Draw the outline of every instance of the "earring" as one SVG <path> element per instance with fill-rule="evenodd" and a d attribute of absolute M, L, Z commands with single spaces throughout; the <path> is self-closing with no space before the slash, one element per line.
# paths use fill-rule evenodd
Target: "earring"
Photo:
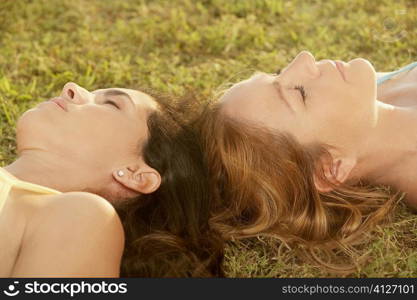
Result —
<path fill-rule="evenodd" d="M 125 174 L 124 173 L 122 170 L 119 170 L 117 173 L 118 176 L 121 177 Z"/>

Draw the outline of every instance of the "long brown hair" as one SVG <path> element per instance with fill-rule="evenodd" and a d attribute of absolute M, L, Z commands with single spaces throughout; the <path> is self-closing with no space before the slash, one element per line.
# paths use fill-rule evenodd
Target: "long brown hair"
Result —
<path fill-rule="evenodd" d="M 376 225 L 389 220 L 396 204 L 404 195 L 400 192 L 384 186 L 375 186 L 360 180 L 353 185 L 345 183 L 335 185 L 327 179 L 319 161 L 323 158 L 330 158 L 329 145 L 321 144 L 302 145 L 288 133 L 269 130 L 263 127 L 232 119 L 221 112 L 219 103 L 213 103 L 206 111 L 200 125 L 202 143 L 210 175 L 214 209 L 210 223 L 212 227 L 220 231 L 225 239 L 240 239 L 258 236 L 264 236 L 278 240 L 295 250 L 305 259 L 334 273 L 354 272 L 355 264 L 360 264 L 360 244 L 365 242 Z M 313 180 L 314 174 L 333 187 L 332 191 L 324 193 L 317 190 Z M 340 260 L 340 253 L 344 259 Z"/>
<path fill-rule="evenodd" d="M 208 222 L 211 209 L 211 196 L 208 180 L 208 170 L 203 158 L 201 147 L 196 141 L 196 133 L 193 127 L 193 121 L 197 113 L 188 99 L 179 101 L 163 94 L 158 94 L 148 89 L 141 89 L 152 96 L 159 104 L 160 108 L 150 113 L 147 123 L 149 133 L 147 141 L 140 151 L 146 163 L 157 170 L 161 174 L 162 182 L 158 190 L 150 194 L 142 195 L 136 198 L 121 202 L 116 207 L 124 227 L 126 238 L 125 247 L 121 267 L 121 277 L 224 277 L 222 266 L 223 258 L 224 241 L 219 232 L 209 227 Z"/>

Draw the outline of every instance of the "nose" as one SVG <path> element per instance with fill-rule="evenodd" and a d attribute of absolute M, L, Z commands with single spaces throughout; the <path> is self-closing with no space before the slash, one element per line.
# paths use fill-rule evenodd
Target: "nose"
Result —
<path fill-rule="evenodd" d="M 78 104 L 82 104 L 88 101 L 90 93 L 85 89 L 73 82 L 69 82 L 65 84 L 61 93 L 61 97 L 62 97 L 69 100 L 70 101 Z"/>
<path fill-rule="evenodd" d="M 299 66 L 295 68 L 297 69 L 300 68 L 300 70 L 304 71 L 314 77 L 318 76 L 321 73 L 316 65 L 316 62 L 314 57 L 312 53 L 308 51 L 304 50 L 303 50 L 296 56 L 290 64 L 289 66 Z"/>
<path fill-rule="evenodd" d="M 312 53 L 308 51 L 304 50 L 302 51 L 297 55 L 300 56 L 305 57 L 305 59 L 310 60 L 313 62 L 315 62 L 315 59 Z"/>

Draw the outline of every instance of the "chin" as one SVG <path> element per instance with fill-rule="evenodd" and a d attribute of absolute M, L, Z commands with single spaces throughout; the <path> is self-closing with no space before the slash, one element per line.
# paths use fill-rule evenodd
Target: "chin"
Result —
<path fill-rule="evenodd" d="M 370 78 L 376 80 L 376 72 L 374 67 L 371 63 L 371 62 L 363 58 L 357 58 L 352 60 L 348 62 L 352 67 L 354 66 L 359 69 L 361 73 L 366 73 L 364 74 L 368 77 L 366 78 L 372 77 Z"/>
<path fill-rule="evenodd" d="M 45 119 L 41 117 L 32 108 L 22 114 L 18 119 L 16 123 L 16 137 L 17 151 L 19 154 L 22 149 L 35 148 L 41 148 L 45 145 L 45 141 L 49 140 L 50 131 L 53 127 L 49 125 L 49 129 L 46 125 Z"/>
<path fill-rule="evenodd" d="M 373 65 L 367 60 L 363 58 L 357 58 L 348 62 L 350 66 L 350 70 L 349 74 L 351 74 L 349 78 L 354 85 L 359 87 L 363 94 L 362 97 L 376 97 L 376 88 L 377 90 L 376 81 L 377 77 L 376 72 Z"/>
<path fill-rule="evenodd" d="M 40 118 L 35 107 L 24 112 L 18 119 L 16 123 L 16 129 L 17 135 L 19 132 L 23 132 L 36 130 L 40 130 L 39 125 L 41 121 L 42 123 L 42 118 Z"/>

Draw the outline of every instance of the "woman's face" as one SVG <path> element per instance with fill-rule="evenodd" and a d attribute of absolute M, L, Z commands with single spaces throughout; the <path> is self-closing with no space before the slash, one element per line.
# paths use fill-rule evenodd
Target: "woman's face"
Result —
<path fill-rule="evenodd" d="M 19 119 L 17 125 L 17 137 L 18 153 L 23 149 L 41 149 L 54 153 L 66 161 L 70 161 L 77 165 L 91 168 L 96 171 L 106 171 L 115 166 L 119 166 L 129 162 L 140 153 L 137 146 L 140 141 L 146 141 L 148 132 L 147 125 L 147 117 L 150 111 L 155 110 L 158 104 L 149 96 L 139 91 L 129 89 L 117 88 L 100 89 L 91 92 L 69 81 L 64 87 L 60 96 L 44 102 L 25 112 Z M 54 100 L 62 101 L 64 108 L 57 104 Z"/>
<path fill-rule="evenodd" d="M 376 102 L 376 74 L 372 65 L 366 60 L 358 58 L 342 64 L 343 75 L 337 68 L 334 62 L 328 59 L 316 62 L 311 52 L 301 51 L 294 59 L 279 75 L 263 73 L 258 73 L 247 79 L 236 84 L 222 95 L 222 112 L 234 118 L 264 125 L 270 128 L 288 132 L 292 134 L 303 144 L 314 142 L 323 142 L 342 147 L 345 143 L 350 143 L 365 130 L 373 125 L 375 120 Z"/>

